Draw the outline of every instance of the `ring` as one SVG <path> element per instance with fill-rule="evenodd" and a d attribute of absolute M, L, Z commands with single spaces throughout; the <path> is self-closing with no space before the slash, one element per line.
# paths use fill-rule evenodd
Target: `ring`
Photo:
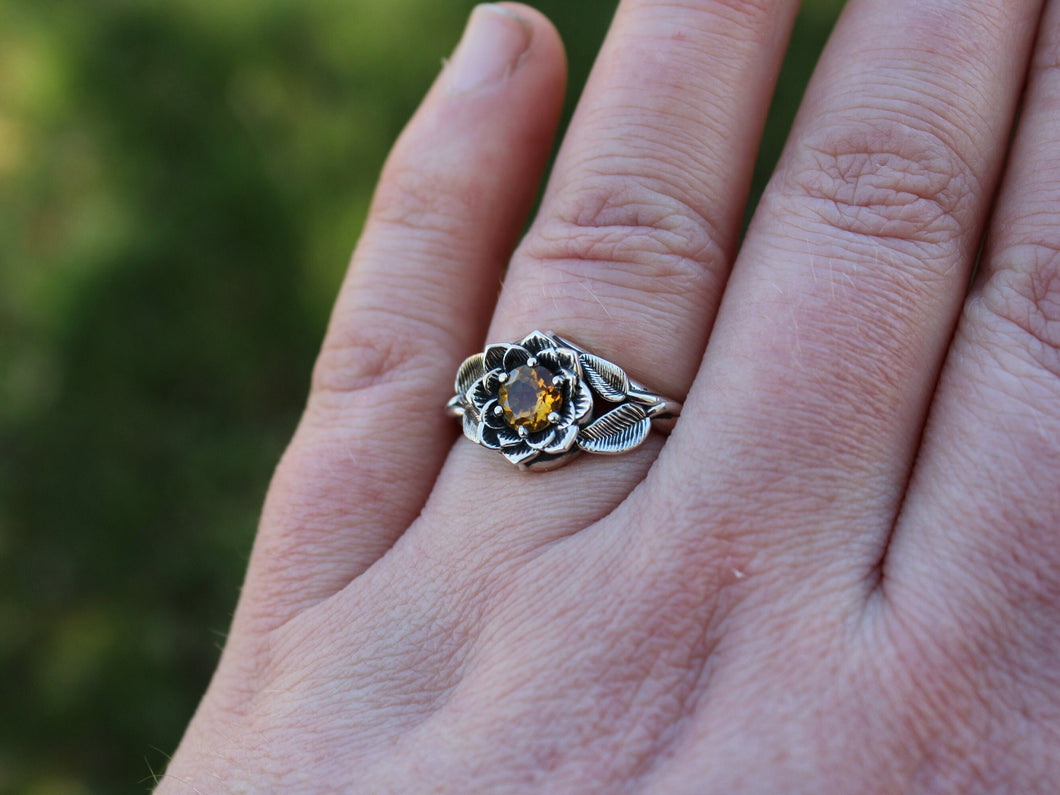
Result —
<path fill-rule="evenodd" d="M 464 436 L 482 446 L 500 452 L 507 460 L 523 469 L 546 470 L 561 466 L 580 453 L 619 454 L 633 450 L 646 439 L 654 423 L 657 429 L 667 433 L 680 413 L 681 403 L 650 391 L 629 377 L 622 368 L 552 333 L 534 332 L 515 344 L 489 344 L 484 351 L 467 358 L 459 368 L 455 383 L 456 395 L 447 403 L 447 414 L 462 419 Z"/>

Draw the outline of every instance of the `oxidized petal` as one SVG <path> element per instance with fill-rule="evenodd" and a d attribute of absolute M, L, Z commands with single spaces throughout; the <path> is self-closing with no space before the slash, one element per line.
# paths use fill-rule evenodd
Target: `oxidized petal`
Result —
<path fill-rule="evenodd" d="M 548 446 L 544 448 L 544 452 L 548 454 L 557 455 L 566 452 L 572 448 L 580 430 L 580 427 L 576 425 L 571 425 L 557 431 L 554 439 Z"/>
<path fill-rule="evenodd" d="M 568 348 L 556 348 L 556 355 L 563 370 L 569 371 L 575 375 L 575 377 L 580 379 L 581 373 L 580 361 L 576 351 Z"/>
<path fill-rule="evenodd" d="M 529 351 L 521 346 L 514 345 L 510 346 L 504 357 L 503 368 L 507 373 L 519 367 L 526 365 L 531 355 Z"/>
<path fill-rule="evenodd" d="M 536 330 L 522 340 L 521 345 L 532 354 L 535 355 L 547 349 L 555 347 L 555 342 L 549 337 L 540 331 Z"/>
<path fill-rule="evenodd" d="M 555 373 L 568 372 L 575 378 L 579 378 L 580 367 L 577 356 L 573 351 L 563 348 L 549 348 L 536 354 L 538 361 L 546 366 Z"/>
<path fill-rule="evenodd" d="M 518 446 L 504 449 L 500 452 L 513 464 L 525 463 L 538 455 L 538 451 L 530 447 L 525 442 L 521 442 Z"/>
<path fill-rule="evenodd" d="M 496 432 L 497 431 L 481 422 L 478 427 L 478 443 L 490 449 L 496 450 L 500 449 L 501 445 Z"/>
<path fill-rule="evenodd" d="M 589 416 L 593 407 L 593 397 L 588 385 L 581 381 L 571 381 L 569 385 L 569 392 L 565 395 L 561 425 L 579 424 Z"/>
<path fill-rule="evenodd" d="M 537 360 L 538 364 L 545 367 L 554 373 L 559 371 L 560 367 L 556 352 L 554 348 L 549 348 L 538 352 L 534 355 Z"/>
<path fill-rule="evenodd" d="M 503 449 L 520 445 L 523 441 L 522 437 L 517 432 L 506 426 L 494 430 L 500 445 Z"/>
<path fill-rule="evenodd" d="M 543 449 L 549 445 L 555 437 L 555 429 L 550 427 L 544 430 L 529 435 L 526 439 L 526 443 L 531 447 L 538 450 Z"/>
<path fill-rule="evenodd" d="M 475 383 L 467 392 L 467 401 L 481 415 L 486 404 L 490 401 L 495 399 L 500 386 L 500 371 L 495 370 L 489 372 Z"/>
<path fill-rule="evenodd" d="M 484 353 L 484 368 L 486 372 L 496 369 L 502 368 L 505 354 L 510 346 L 505 344 L 492 344 L 488 345 Z"/>
<path fill-rule="evenodd" d="M 585 420 L 590 416 L 593 406 L 593 398 L 591 390 L 587 383 L 583 381 L 579 381 L 577 385 L 577 390 L 571 402 L 574 406 L 574 422 L 579 424 Z"/>
<path fill-rule="evenodd" d="M 499 415 L 495 410 L 499 405 L 496 399 L 492 399 L 482 408 L 482 421 L 486 423 L 489 427 L 496 429 L 507 428 L 508 426 L 502 411 Z"/>

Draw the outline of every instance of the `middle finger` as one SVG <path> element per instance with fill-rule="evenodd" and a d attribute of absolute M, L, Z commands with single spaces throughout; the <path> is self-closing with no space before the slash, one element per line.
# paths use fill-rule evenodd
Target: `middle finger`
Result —
<path fill-rule="evenodd" d="M 759 207 L 731 279 L 692 402 L 657 471 L 659 481 L 682 482 L 698 529 L 704 514 L 767 549 L 777 571 L 805 583 L 822 576 L 870 586 L 902 498 L 939 369 L 962 300 L 1004 154 L 1040 8 L 1039 0 L 850 0 L 814 75 L 784 155 Z M 677 544 L 696 544 L 697 528 Z"/>

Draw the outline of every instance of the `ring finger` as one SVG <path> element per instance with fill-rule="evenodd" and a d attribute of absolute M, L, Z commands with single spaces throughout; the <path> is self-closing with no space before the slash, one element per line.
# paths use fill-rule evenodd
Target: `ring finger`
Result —
<path fill-rule="evenodd" d="M 538 217 L 513 258 L 489 335 L 489 342 L 510 342 L 535 329 L 555 332 L 624 367 L 633 378 L 664 394 L 683 397 L 696 371 L 732 259 L 762 125 L 798 2 L 792 0 L 734 3 L 721 0 L 679 4 L 657 0 L 627 0 L 621 4 L 561 150 Z M 586 525 L 612 508 L 644 473 L 654 451 L 608 461 L 606 473 L 578 462 L 563 470 L 566 485 L 575 489 L 581 477 L 593 478 L 593 488 L 582 503 L 580 520 Z M 463 504 L 467 479 L 510 477 L 505 461 L 463 444 L 432 503 L 443 511 Z M 529 500 L 551 478 L 545 477 L 518 489 Z"/>

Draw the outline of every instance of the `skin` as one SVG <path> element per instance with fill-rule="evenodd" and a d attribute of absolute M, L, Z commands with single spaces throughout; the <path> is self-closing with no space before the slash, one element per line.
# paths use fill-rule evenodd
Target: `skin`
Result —
<path fill-rule="evenodd" d="M 738 234 L 759 134 L 797 4 L 789 0 L 623 0 L 563 144 L 536 220 L 518 241 L 550 149 L 564 90 L 564 57 L 555 29 L 532 8 L 476 9 L 467 35 L 392 151 L 322 348 L 305 414 L 269 490 L 244 589 L 218 670 L 159 788 L 160 792 L 1053 793 L 1060 778 L 1060 65 L 1060 0 L 850 0 L 824 54 L 784 153 L 738 253 Z M 584 456 L 556 472 L 520 474 L 500 456 L 468 443 L 443 411 L 459 361 L 491 341 L 512 341 L 539 327 L 574 339 L 662 393 L 688 397 L 675 431 L 621 457 Z"/>

